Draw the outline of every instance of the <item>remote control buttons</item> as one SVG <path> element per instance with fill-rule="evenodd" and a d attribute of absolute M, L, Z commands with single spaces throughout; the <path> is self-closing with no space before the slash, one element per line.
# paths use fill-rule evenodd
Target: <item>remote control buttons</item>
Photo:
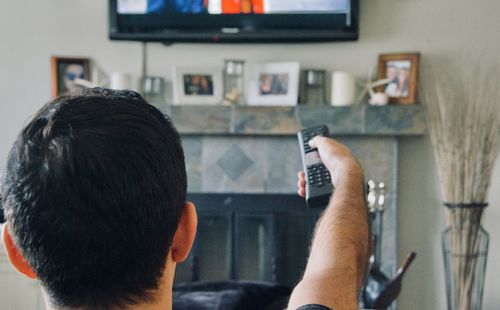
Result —
<path fill-rule="evenodd" d="M 304 150 L 306 153 L 312 150 L 312 149 L 309 144 L 309 141 L 315 136 L 312 136 L 306 133 L 304 133 L 303 136 L 304 146 Z"/>
<path fill-rule="evenodd" d="M 330 184 L 332 183 L 330 174 L 326 167 L 322 164 L 318 164 L 310 167 L 309 166 L 307 170 L 308 182 L 311 187 L 319 187 Z"/>
<path fill-rule="evenodd" d="M 303 140 L 304 146 L 304 150 L 306 153 L 312 150 L 314 149 L 309 146 L 309 140 L 310 140 L 316 136 L 322 136 L 327 137 L 328 135 L 328 129 L 322 126 L 320 127 L 311 129 L 302 133 Z"/>
<path fill-rule="evenodd" d="M 306 139 L 308 140 L 305 140 L 304 145 L 304 149 L 305 153 L 307 153 L 312 150 L 312 147 L 308 144 L 310 143 L 308 143 L 310 139 Z"/>

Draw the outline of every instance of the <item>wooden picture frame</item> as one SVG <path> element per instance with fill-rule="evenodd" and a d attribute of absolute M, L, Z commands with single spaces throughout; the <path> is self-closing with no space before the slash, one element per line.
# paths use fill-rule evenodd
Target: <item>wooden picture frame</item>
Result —
<path fill-rule="evenodd" d="M 63 57 L 53 56 L 51 58 L 51 73 L 52 95 L 54 97 L 76 93 L 81 90 L 80 86 L 76 85 L 73 81 L 78 78 L 79 79 L 90 80 L 90 60 L 86 58 Z"/>
<path fill-rule="evenodd" d="M 386 93 L 389 97 L 389 102 L 399 104 L 412 104 L 416 103 L 417 95 L 420 55 L 419 53 L 416 52 L 412 53 L 403 53 L 383 54 L 379 55 L 377 74 L 377 80 L 389 78 L 394 80 L 393 81 L 383 86 L 377 87 L 377 91 Z"/>

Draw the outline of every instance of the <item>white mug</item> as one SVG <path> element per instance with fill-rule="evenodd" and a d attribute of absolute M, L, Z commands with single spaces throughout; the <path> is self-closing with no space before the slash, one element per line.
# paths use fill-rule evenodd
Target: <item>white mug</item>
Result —
<path fill-rule="evenodd" d="M 332 75 L 331 101 L 331 105 L 336 106 L 345 106 L 354 104 L 356 92 L 356 88 L 355 79 L 353 75 L 347 72 L 334 71 Z"/>

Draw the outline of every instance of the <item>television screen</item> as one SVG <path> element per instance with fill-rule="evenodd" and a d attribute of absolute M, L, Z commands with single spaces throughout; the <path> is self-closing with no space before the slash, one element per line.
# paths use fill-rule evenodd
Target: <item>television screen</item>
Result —
<path fill-rule="evenodd" d="M 291 1 L 287 0 L 246 0 L 238 1 L 232 0 L 228 1 L 222 0 L 176 0 L 172 1 L 162 0 L 118 0 L 117 9 L 119 14 L 150 14 L 166 12 L 171 12 L 189 14 L 266 14 L 293 13 L 327 13 L 342 12 L 347 13 L 349 10 L 349 0 L 314 0 L 316 1 L 300 0 Z"/>
<path fill-rule="evenodd" d="M 110 0 L 110 39 L 116 39 L 150 41 L 193 42 L 244 42 L 248 41 L 263 42 L 351 40 L 357 39 L 357 16 L 358 0 L 201 0 Z"/>

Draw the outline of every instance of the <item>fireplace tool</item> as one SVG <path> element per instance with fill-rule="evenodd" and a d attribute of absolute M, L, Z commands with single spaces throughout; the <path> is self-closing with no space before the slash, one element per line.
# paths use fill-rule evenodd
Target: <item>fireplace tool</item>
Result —
<path fill-rule="evenodd" d="M 373 251 L 371 256 L 366 280 L 362 294 L 363 308 L 383 309 L 387 309 L 397 297 L 400 291 L 402 279 L 406 271 L 416 257 L 416 253 L 412 252 L 406 259 L 402 267 L 397 272 L 395 276 L 391 279 L 381 270 L 380 265 L 382 250 L 382 243 L 383 219 L 385 200 L 386 188 L 385 184 L 381 182 L 377 184 L 372 179 L 368 182 L 367 205 L 369 211 L 372 230 L 372 247 Z"/>

